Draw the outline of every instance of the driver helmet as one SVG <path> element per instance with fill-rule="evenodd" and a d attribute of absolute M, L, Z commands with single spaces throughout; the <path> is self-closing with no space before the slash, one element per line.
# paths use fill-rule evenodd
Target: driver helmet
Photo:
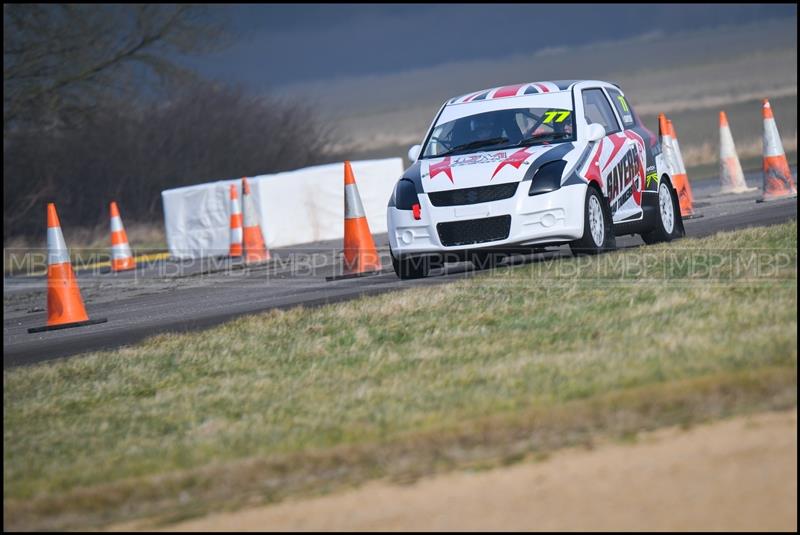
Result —
<path fill-rule="evenodd" d="M 488 139 L 498 136 L 497 129 L 494 121 L 489 114 L 480 114 L 471 118 L 469 124 L 470 130 L 476 139 Z"/>

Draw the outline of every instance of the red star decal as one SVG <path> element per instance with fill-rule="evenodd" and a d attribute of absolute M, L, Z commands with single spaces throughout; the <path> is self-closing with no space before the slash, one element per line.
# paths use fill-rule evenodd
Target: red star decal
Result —
<path fill-rule="evenodd" d="M 602 152 L 603 144 L 605 138 L 602 138 L 597 145 L 594 155 L 591 159 L 589 164 L 586 169 L 585 174 L 586 178 L 590 181 L 595 181 L 601 188 L 604 188 L 602 177 L 599 168 L 599 159 Z"/>
<path fill-rule="evenodd" d="M 444 172 L 448 177 L 452 184 L 454 183 L 452 173 L 451 164 L 451 160 L 450 156 L 446 156 L 441 162 L 435 164 L 431 164 L 429 168 L 429 174 L 431 179 L 433 179 L 435 175 L 439 174 L 440 172 Z"/>
<path fill-rule="evenodd" d="M 528 152 L 527 153 L 528 148 L 524 148 L 514 153 L 499 164 L 495 170 L 490 180 L 506 165 L 510 165 L 518 169 L 525 160 L 533 154 Z"/>
<path fill-rule="evenodd" d="M 644 187 L 644 180 L 645 176 L 644 169 L 644 160 L 645 154 L 643 150 L 642 151 L 638 151 L 639 155 L 636 160 L 637 170 L 637 175 L 634 180 L 633 185 L 633 197 L 634 201 L 637 205 L 641 205 L 641 201 L 642 191 Z M 637 140 L 641 142 L 643 147 L 644 140 L 641 136 L 631 131 L 626 131 L 626 136 L 636 144 Z"/>

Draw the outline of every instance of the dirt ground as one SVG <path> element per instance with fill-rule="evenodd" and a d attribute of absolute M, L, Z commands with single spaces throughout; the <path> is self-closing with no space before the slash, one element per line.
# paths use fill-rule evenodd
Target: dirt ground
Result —
<path fill-rule="evenodd" d="M 565 449 L 540 462 L 522 462 L 512 466 L 486 471 L 453 473 L 429 478 L 405 487 L 376 481 L 356 489 L 312 499 L 292 500 L 275 505 L 213 515 L 169 526 L 169 530 L 570 530 L 797 530 L 797 410 L 728 419 L 686 430 L 671 428 L 640 435 L 631 443 L 606 442 L 589 449 Z"/>

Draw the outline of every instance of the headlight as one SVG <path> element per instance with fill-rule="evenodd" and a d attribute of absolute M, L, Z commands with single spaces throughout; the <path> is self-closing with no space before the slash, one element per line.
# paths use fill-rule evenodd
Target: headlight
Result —
<path fill-rule="evenodd" d="M 566 163 L 563 159 L 545 164 L 537 170 L 533 178 L 529 191 L 529 196 L 555 191 L 560 188 L 562 176 Z"/>
<path fill-rule="evenodd" d="M 419 204 L 419 201 L 415 186 L 412 181 L 406 179 L 402 179 L 397 182 L 395 193 L 395 208 L 403 210 L 412 210 L 413 205 Z"/>

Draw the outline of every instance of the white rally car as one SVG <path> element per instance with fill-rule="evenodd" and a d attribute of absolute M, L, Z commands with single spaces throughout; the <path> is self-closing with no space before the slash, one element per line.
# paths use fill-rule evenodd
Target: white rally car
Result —
<path fill-rule="evenodd" d="M 400 278 L 426 277 L 431 267 L 445 262 L 470 260 L 481 266 L 491 265 L 504 255 L 541 249 L 545 246 L 569 243 L 574 254 L 591 254 L 614 248 L 616 235 L 641 234 L 646 243 L 669 241 L 684 234 L 678 201 L 657 137 L 642 123 L 618 86 L 604 81 L 548 81 L 493 88 L 450 99 L 441 108 L 421 144 L 408 150 L 412 163 L 395 186 L 387 211 L 390 250 L 395 270 Z"/>

